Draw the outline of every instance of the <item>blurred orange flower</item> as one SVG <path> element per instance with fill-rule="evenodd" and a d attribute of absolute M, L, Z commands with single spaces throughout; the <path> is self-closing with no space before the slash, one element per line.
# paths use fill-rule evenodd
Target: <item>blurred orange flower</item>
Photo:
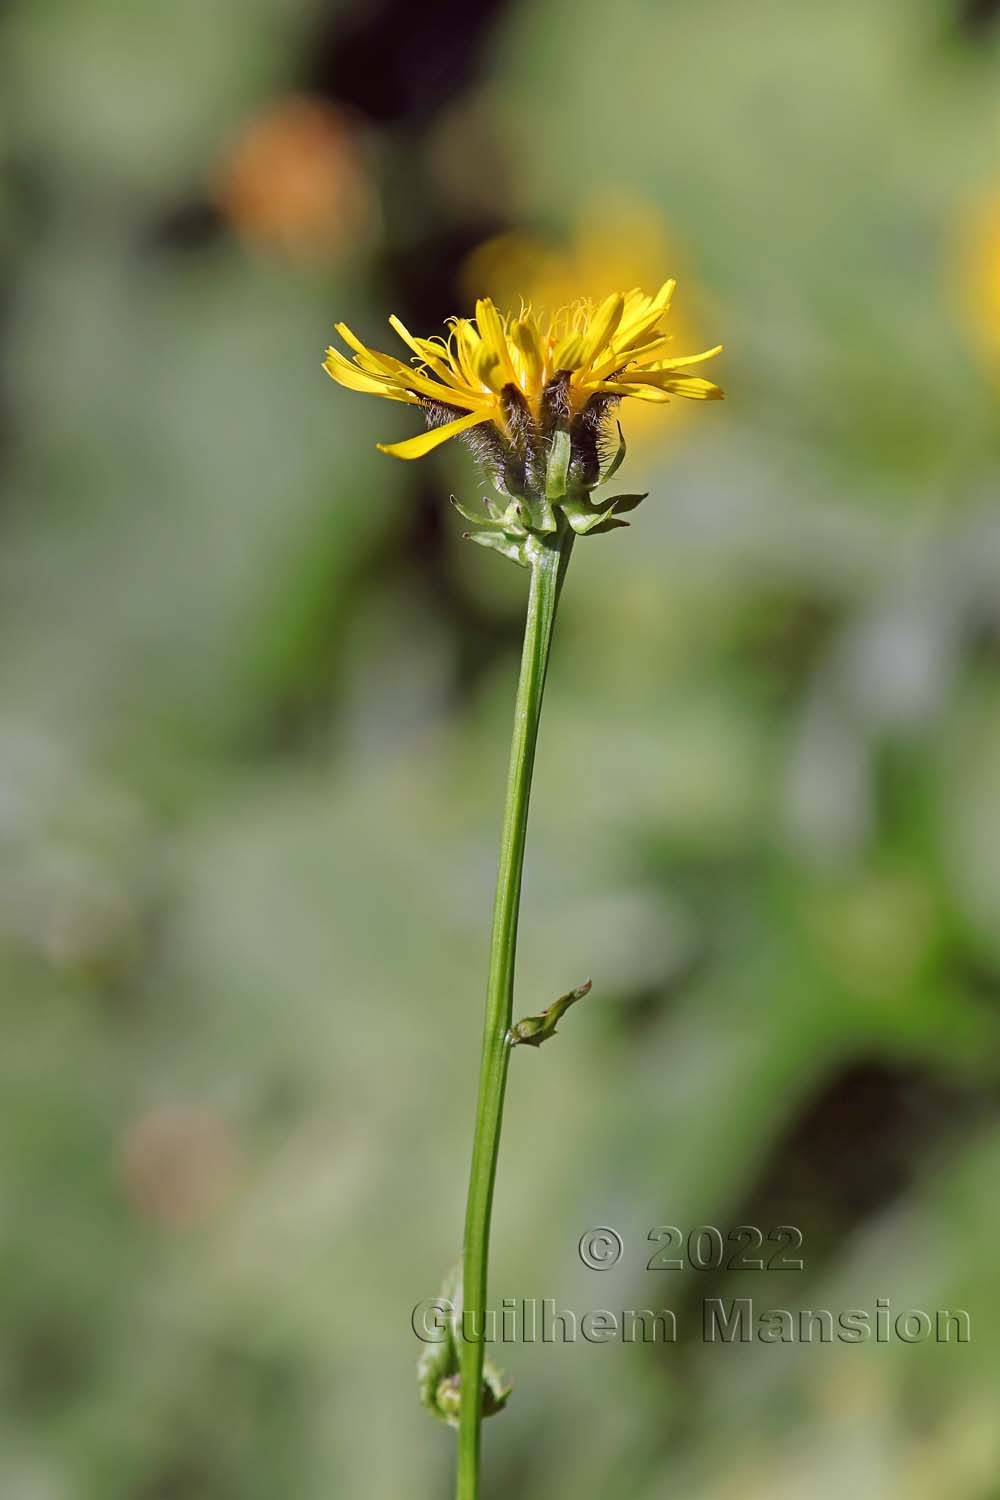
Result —
<path fill-rule="evenodd" d="M 291 95 L 248 121 L 223 154 L 215 171 L 212 193 L 219 210 L 242 239 L 305 260 L 337 259 L 352 245 L 367 238 L 375 218 L 374 197 L 357 133 L 342 113 L 323 100 Z"/>
<path fill-rule="evenodd" d="M 176 1102 L 155 1109 L 135 1120 L 128 1128 L 121 1143 L 120 1176 L 129 1201 L 141 1217 L 175 1230 L 205 1222 L 222 1204 L 236 1182 L 240 1153 L 232 1132 L 223 1120 L 205 1108 Z"/>

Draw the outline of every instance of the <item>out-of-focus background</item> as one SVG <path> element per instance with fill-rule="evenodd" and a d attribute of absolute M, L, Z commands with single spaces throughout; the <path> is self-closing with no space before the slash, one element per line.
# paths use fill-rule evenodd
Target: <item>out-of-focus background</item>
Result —
<path fill-rule="evenodd" d="M 675 1347 L 537 1345 L 500 1350 L 516 1393 L 486 1432 L 489 1497 L 709 1500 L 820 1496 L 993 1499 L 1000 1493 L 1000 1278 L 1000 6 L 989 0 L 700 1 L 223 0 L 135 6 L 112 0 L 9 0 L 0 19 L 5 67 L 0 208 L 2 1048 L 0 1052 L 0 1491 L 11 1500 L 429 1500 L 450 1493 L 452 1438 L 416 1406 L 411 1306 L 434 1293 L 460 1242 L 496 842 L 525 576 L 461 540 L 448 491 L 472 501 L 482 485 L 458 444 L 409 466 L 374 449 L 416 430 L 413 412 L 337 389 L 319 367 L 335 319 L 388 349 L 390 312 L 425 333 L 484 293 L 545 303 L 678 276 L 677 333 L 695 347 L 723 340 L 726 405 L 628 410 L 625 488 L 652 491 L 630 531 L 580 543 L 563 600 L 537 774 L 519 976 L 520 1011 L 534 1011 L 589 972 L 595 988 L 544 1052 L 515 1056 L 497 1201 L 493 1291 L 576 1309 L 672 1306 L 681 1331 Z M 701 1299 L 723 1296 L 788 1307 L 967 1309 L 971 1343 L 706 1346 L 698 1335 Z M 653 1227 L 799 1226 L 805 1271 L 645 1270 Z M 613 1273 L 587 1271 L 575 1246 L 592 1225 L 616 1226 L 626 1249 Z"/>

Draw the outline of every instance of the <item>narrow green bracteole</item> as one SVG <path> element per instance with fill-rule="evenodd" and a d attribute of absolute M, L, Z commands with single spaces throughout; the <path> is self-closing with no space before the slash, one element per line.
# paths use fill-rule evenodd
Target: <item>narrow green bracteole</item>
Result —
<path fill-rule="evenodd" d="M 602 498 L 602 504 L 606 503 L 608 507 L 618 514 L 632 511 L 648 497 L 648 492 L 634 494 L 623 494 Z"/>
<path fill-rule="evenodd" d="M 498 527 L 513 536 L 525 536 L 527 532 L 523 522 L 523 509 L 522 502 L 513 499 L 503 512 L 489 497 L 484 498 L 485 513 L 478 513 L 471 511 L 452 494 L 449 498 L 452 506 L 463 518 L 478 527 Z"/>
<path fill-rule="evenodd" d="M 572 451 L 571 437 L 567 426 L 561 426 L 553 433 L 546 472 L 545 496 L 548 501 L 554 503 L 562 500 L 567 492 L 567 480 Z"/>
<path fill-rule="evenodd" d="M 530 567 L 530 562 L 526 554 L 524 540 L 514 538 L 504 531 L 484 527 L 474 531 L 463 533 L 463 539 L 471 541 L 479 545 L 496 551 L 505 557 L 523 567 Z"/>
<path fill-rule="evenodd" d="M 598 484 L 603 484 L 609 481 L 620 467 L 627 453 L 627 447 L 620 422 L 616 422 L 619 439 L 619 443 L 615 453 L 609 463 L 600 474 Z"/>

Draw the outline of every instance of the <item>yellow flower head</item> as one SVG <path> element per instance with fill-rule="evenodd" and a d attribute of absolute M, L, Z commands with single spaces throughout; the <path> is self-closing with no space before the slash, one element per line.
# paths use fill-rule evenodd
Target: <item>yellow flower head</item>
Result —
<path fill-rule="evenodd" d="M 502 316 L 489 298 L 477 302 L 475 318 L 452 318 L 448 338 L 417 338 L 394 316 L 388 321 L 413 354 L 411 363 L 369 349 L 342 323 L 335 326 L 354 359 L 330 347 L 324 367 L 334 380 L 348 388 L 423 407 L 430 431 L 379 449 L 404 459 L 419 458 L 453 436 L 473 434 L 473 446 L 500 478 L 512 455 L 521 459 L 531 480 L 532 457 L 542 455 L 557 425 L 570 423 L 574 452 L 596 479 L 598 444 L 607 416 L 622 397 L 665 403 L 672 394 L 698 400 L 722 398 L 720 388 L 686 369 L 719 353 L 721 346 L 688 356 L 674 356 L 665 326 L 675 285 L 671 279 L 652 298 L 638 289 L 611 295 L 599 304 L 583 300 L 546 316 L 523 307 L 519 316 Z"/>

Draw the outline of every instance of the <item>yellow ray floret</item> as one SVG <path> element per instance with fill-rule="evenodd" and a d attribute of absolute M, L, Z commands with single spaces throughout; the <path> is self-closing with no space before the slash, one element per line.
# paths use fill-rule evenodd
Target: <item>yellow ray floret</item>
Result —
<path fill-rule="evenodd" d="M 665 326 L 676 282 L 668 279 L 653 297 L 638 289 L 611 295 L 599 304 L 582 300 L 547 316 L 523 307 L 518 316 L 503 316 L 489 298 L 477 301 L 475 317 L 450 319 L 448 338 L 423 339 L 413 336 L 395 315 L 388 321 L 410 352 L 410 363 L 367 348 L 343 322 L 335 327 L 354 359 L 328 348 L 324 367 L 332 378 L 347 388 L 430 408 L 438 425 L 412 439 L 380 447 L 382 451 L 407 459 L 420 457 L 443 442 L 481 424 L 491 423 L 508 438 L 511 404 L 519 393 L 536 424 L 542 422 L 545 395 L 557 382 L 570 417 L 582 411 L 592 397 L 630 397 L 662 403 L 674 395 L 697 400 L 721 399 L 721 388 L 686 368 L 719 354 L 722 345 L 686 357 L 673 355 Z"/>

